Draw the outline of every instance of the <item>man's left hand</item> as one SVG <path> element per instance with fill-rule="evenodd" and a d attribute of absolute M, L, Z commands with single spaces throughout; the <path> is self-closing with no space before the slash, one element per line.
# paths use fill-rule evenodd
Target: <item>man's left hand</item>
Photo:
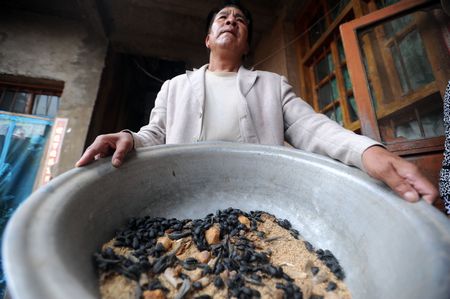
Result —
<path fill-rule="evenodd" d="M 435 201 L 438 196 L 438 192 L 431 182 L 428 181 L 415 165 L 379 146 L 373 146 L 364 151 L 362 158 L 362 163 L 367 173 L 371 176 L 384 182 L 395 192 L 404 199 L 410 202 L 416 202 L 422 197 L 425 201 L 431 204 Z"/>

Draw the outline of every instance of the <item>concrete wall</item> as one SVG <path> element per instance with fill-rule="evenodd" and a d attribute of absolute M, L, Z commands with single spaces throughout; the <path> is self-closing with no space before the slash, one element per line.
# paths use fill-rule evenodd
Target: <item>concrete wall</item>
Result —
<path fill-rule="evenodd" d="M 298 63 L 295 51 L 295 44 L 287 44 L 296 37 L 293 26 L 290 22 L 286 22 L 284 14 L 281 14 L 275 23 L 271 31 L 264 35 L 258 44 L 254 49 L 254 64 L 256 64 L 255 69 L 269 71 L 285 76 L 293 87 L 297 95 L 299 94 Z"/>
<path fill-rule="evenodd" d="M 68 125 L 63 144 L 59 164 L 52 169 L 52 174 L 57 175 L 72 168 L 75 162 L 80 156 L 82 152 L 97 93 L 107 48 L 107 42 L 100 37 L 90 33 L 77 21 L 18 11 L 2 9 L 0 13 L 0 74 L 6 74 L 64 81 L 65 85 L 61 98 L 59 111 L 57 117 L 69 118 Z"/>
<path fill-rule="evenodd" d="M 274 25 L 271 31 L 264 35 L 258 44 L 255 50 L 254 55 L 254 61 L 256 65 L 256 69 L 264 70 L 274 72 L 287 77 L 286 56 L 284 50 L 279 50 L 285 46 L 284 36 L 283 23 L 280 17 Z"/>

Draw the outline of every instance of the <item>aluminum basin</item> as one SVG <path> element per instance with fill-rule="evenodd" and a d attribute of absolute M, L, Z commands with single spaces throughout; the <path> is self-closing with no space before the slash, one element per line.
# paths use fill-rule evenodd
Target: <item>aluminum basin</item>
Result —
<path fill-rule="evenodd" d="M 32 195 L 17 211 L 8 225 L 3 246 L 4 264 L 8 286 L 14 299 L 99 298 L 97 278 L 92 261 L 92 254 L 120 228 L 129 217 L 143 215 L 188 218 L 202 217 L 211 212 L 229 207 L 247 210 L 264 210 L 289 220 L 300 233 L 315 246 L 331 250 L 340 261 L 347 275 L 346 281 L 354 298 L 450 298 L 450 223 L 444 215 L 422 201 L 414 204 L 403 201 L 382 185 L 356 169 L 317 155 L 279 147 L 220 143 L 155 147 L 132 154 L 120 169 L 114 169 L 107 158 L 84 168 L 72 170 L 58 177 Z"/>

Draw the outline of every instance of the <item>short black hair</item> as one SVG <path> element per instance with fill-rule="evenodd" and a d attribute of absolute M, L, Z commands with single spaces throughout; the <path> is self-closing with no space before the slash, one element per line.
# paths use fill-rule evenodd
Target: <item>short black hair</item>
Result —
<path fill-rule="evenodd" d="M 249 47 L 252 39 L 253 23 L 252 17 L 250 11 L 243 6 L 240 2 L 239 0 L 225 0 L 222 5 L 221 5 L 210 11 L 207 17 L 206 28 L 206 34 L 209 34 L 210 29 L 213 22 L 214 18 L 219 11 L 226 7 L 232 6 L 237 8 L 242 11 L 243 14 L 247 21 L 247 25 L 248 33 L 247 40 Z"/>

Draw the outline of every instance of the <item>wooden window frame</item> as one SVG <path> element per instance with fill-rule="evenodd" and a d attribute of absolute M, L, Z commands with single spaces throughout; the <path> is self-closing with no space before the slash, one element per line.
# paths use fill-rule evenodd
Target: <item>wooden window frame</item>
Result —
<path fill-rule="evenodd" d="M 409 0 L 407 1 L 402 1 L 353 20 L 340 26 L 340 30 L 345 53 L 347 57 L 352 57 L 352 59 L 347 59 L 347 66 L 352 83 L 355 100 L 357 104 L 359 116 L 361 123 L 361 133 L 371 138 L 381 142 L 382 140 L 374 107 L 372 105 L 371 97 L 366 77 L 366 71 L 363 62 L 362 54 L 359 47 L 358 32 L 360 30 L 395 17 L 408 14 L 417 9 L 424 6 L 433 5 L 436 1 L 428 0 Z M 388 149 L 401 155 L 414 154 L 435 151 L 442 151 L 445 137 L 441 136 L 419 140 L 400 141 L 387 145 Z"/>
<path fill-rule="evenodd" d="M 28 97 L 26 106 L 25 113 L 21 113 L 6 111 L 2 111 L 2 113 L 10 114 L 25 115 L 37 118 L 41 118 L 46 119 L 51 118 L 46 116 L 41 116 L 33 114 L 33 108 L 35 100 L 37 95 L 41 95 L 56 96 L 60 98 L 64 87 L 64 82 L 60 81 L 44 79 L 36 79 L 22 76 L 0 75 L 0 87 L 9 90 L 17 92 L 24 92 L 29 94 Z M 3 95 L 5 94 L 1 94 L 0 97 Z"/>
<path fill-rule="evenodd" d="M 327 0 L 309 1 L 306 7 L 297 18 L 302 21 L 297 23 L 297 30 L 303 32 L 308 28 L 318 11 L 324 10 L 326 27 L 320 38 L 316 40 L 314 44 L 310 44 L 309 36 L 307 35 L 298 42 L 297 49 L 297 53 L 299 60 L 299 72 L 304 79 L 300 81 L 301 95 L 313 106 L 315 110 L 326 114 L 338 106 L 341 112 L 342 121 L 341 125 L 350 130 L 359 132 L 360 126 L 359 118 L 354 119 L 351 115 L 349 98 L 353 96 L 353 90 L 346 88 L 344 77 L 344 68 L 347 68 L 347 59 L 341 59 L 339 53 L 338 44 L 341 40 L 339 32 L 339 25 L 345 22 L 359 16 L 362 9 L 362 5 L 359 1 L 351 0 L 342 8 L 337 16 L 333 20 L 329 13 L 331 8 Z M 338 97 L 330 100 L 332 101 L 320 110 L 318 98 L 318 88 L 327 82 L 331 84 L 332 78 L 336 78 Z M 331 54 L 332 60 L 334 65 L 333 70 L 329 75 L 320 82 L 316 82 L 315 69 L 318 61 L 326 55 L 326 53 Z M 304 16 L 306 10 L 308 13 Z"/>

